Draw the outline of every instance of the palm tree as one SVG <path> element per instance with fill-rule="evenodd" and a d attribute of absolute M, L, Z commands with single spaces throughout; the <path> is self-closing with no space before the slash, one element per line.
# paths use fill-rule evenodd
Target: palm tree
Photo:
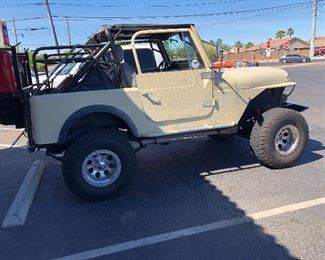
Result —
<path fill-rule="evenodd" d="M 289 29 L 288 27 L 287 34 L 291 39 L 291 37 L 294 33 L 294 29 L 290 27 Z"/>
<path fill-rule="evenodd" d="M 237 53 L 241 52 L 240 51 L 240 48 L 244 46 L 243 45 L 242 42 L 238 41 L 236 41 L 235 46 L 236 48 L 237 46 Z"/>
<path fill-rule="evenodd" d="M 251 47 L 255 45 L 251 42 L 248 42 L 245 46 L 246 48 L 250 48 Z"/>
<path fill-rule="evenodd" d="M 281 39 L 285 37 L 286 33 L 285 31 L 281 30 L 279 30 L 275 35 L 275 36 L 277 39 Z"/>

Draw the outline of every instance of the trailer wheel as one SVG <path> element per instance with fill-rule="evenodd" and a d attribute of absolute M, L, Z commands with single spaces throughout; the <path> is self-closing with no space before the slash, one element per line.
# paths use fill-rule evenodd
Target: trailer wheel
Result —
<path fill-rule="evenodd" d="M 119 133 L 101 129 L 97 129 L 88 132 L 75 139 L 66 149 L 63 160 L 63 175 L 65 182 L 72 192 L 85 199 L 94 200 L 112 197 L 118 194 L 124 188 L 132 173 L 136 171 L 136 157 L 133 149 L 126 138 Z"/>
<path fill-rule="evenodd" d="M 251 133 L 250 142 L 251 147 L 256 157 L 261 164 L 270 168 L 276 169 L 285 168 L 293 165 L 302 153 L 307 143 L 309 134 L 307 122 L 301 114 L 293 110 L 281 108 L 275 108 L 269 110 L 262 114 L 262 119 L 255 123 Z"/>

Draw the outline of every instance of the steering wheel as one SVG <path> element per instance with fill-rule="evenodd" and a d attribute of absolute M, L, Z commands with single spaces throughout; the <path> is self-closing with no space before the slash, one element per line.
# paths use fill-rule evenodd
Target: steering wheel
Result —
<path fill-rule="evenodd" d="M 170 66 L 171 67 L 173 63 L 173 61 L 172 61 L 169 63 L 164 60 L 159 63 L 161 64 L 159 64 L 157 69 L 158 71 L 169 70 Z"/>
<path fill-rule="evenodd" d="M 158 71 L 163 70 L 165 70 L 167 66 L 167 62 L 166 64 L 165 60 L 162 60 L 159 64 L 157 68 Z"/>

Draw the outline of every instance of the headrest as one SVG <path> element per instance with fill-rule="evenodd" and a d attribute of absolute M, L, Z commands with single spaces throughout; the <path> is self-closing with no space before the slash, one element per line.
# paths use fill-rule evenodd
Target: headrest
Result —
<path fill-rule="evenodd" d="M 121 46 L 119 45 L 115 45 L 116 58 L 115 56 L 116 60 L 117 58 L 116 62 L 121 63 L 124 59 L 124 52 Z"/>

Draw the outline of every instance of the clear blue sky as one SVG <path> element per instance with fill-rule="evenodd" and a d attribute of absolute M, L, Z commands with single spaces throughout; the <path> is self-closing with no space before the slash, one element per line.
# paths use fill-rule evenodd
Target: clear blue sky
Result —
<path fill-rule="evenodd" d="M 223 42 L 232 45 L 237 39 L 245 43 L 251 41 L 255 43 L 265 42 L 269 38 L 274 36 L 275 32 L 281 29 L 286 30 L 290 27 L 294 28 L 296 36 L 306 40 L 310 37 L 311 29 L 311 0 L 270 0 L 266 1 L 258 0 L 207 0 L 203 1 L 195 0 L 105 0 L 49 0 L 51 7 L 53 16 L 107 16 L 111 17 L 122 16 L 139 16 L 190 15 L 186 17 L 155 18 L 114 19 L 109 20 L 99 19 L 81 19 L 71 18 L 70 23 L 73 43 L 82 43 L 93 32 L 103 24 L 114 23 L 193 23 L 197 25 L 202 38 L 206 40 L 214 40 L 221 38 Z M 32 48 L 43 45 L 54 45 L 47 17 L 39 20 L 17 21 L 18 37 L 25 47 Z M 44 1 L 40 0 L 0 0 L 0 18 L 10 20 L 14 17 L 18 19 L 27 17 L 46 16 L 45 6 L 39 5 L 27 5 Z M 55 18 L 55 23 L 60 44 L 68 44 L 66 23 L 63 18 Z M 319 0 L 318 24 L 317 35 L 325 37 L 325 0 Z M 259 9 L 258 11 L 243 13 L 234 13 L 221 15 L 201 16 L 196 15 L 248 10 Z M 260 9 L 271 7 L 303 3 L 310 2 L 310 4 L 302 6 L 300 5 L 276 10 L 272 9 Z M 12 22 L 7 23 L 11 42 L 15 42 L 12 31 Z M 23 30 L 33 28 L 44 28 L 48 28 L 36 31 Z"/>

